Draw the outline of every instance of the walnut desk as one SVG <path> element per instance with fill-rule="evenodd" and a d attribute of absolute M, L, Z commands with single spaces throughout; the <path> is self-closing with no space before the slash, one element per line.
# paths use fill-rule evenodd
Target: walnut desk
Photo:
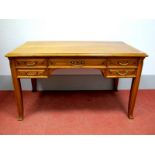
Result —
<path fill-rule="evenodd" d="M 13 51 L 5 55 L 9 58 L 13 82 L 14 86 L 14 90 L 16 99 L 18 115 L 18 120 L 23 120 L 23 116 L 24 112 L 23 103 L 22 93 L 20 81 L 21 78 L 30 78 L 32 83 L 33 91 L 36 91 L 36 78 L 47 78 L 55 69 L 77 68 L 93 68 L 100 70 L 103 76 L 107 78 L 114 78 L 114 90 L 117 90 L 118 80 L 120 78 L 132 78 L 132 84 L 130 92 L 128 107 L 128 117 L 133 120 L 133 114 L 136 98 L 137 93 L 142 69 L 143 61 L 147 54 L 144 53 L 128 45 L 123 42 L 107 42 L 69 41 L 54 41 L 56 42 L 48 41 L 31 41 L 27 42 Z"/>

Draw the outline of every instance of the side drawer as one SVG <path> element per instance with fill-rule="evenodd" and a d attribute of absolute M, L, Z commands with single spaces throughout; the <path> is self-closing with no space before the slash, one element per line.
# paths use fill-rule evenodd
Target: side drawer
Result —
<path fill-rule="evenodd" d="M 23 58 L 19 58 L 15 60 L 15 64 L 16 68 L 46 68 L 48 63 L 47 59 L 37 58 L 33 59 L 29 58 L 25 58 L 21 59 Z"/>
<path fill-rule="evenodd" d="M 137 70 L 135 69 L 128 69 L 124 68 L 126 69 L 107 69 L 106 74 L 105 76 L 108 77 L 115 77 L 113 78 L 117 77 L 128 78 L 132 77 L 136 77 Z"/>
<path fill-rule="evenodd" d="M 44 78 L 48 77 L 48 70 L 46 69 L 17 69 L 17 77 L 20 78 Z"/>
<path fill-rule="evenodd" d="M 138 65 L 138 59 L 136 58 L 109 58 L 108 61 L 108 67 L 116 67 L 120 66 L 121 67 L 137 67 Z"/>

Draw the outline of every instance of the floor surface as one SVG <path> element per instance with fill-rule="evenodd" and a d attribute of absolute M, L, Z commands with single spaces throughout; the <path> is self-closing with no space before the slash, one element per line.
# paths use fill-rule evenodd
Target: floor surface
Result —
<path fill-rule="evenodd" d="M 23 91 L 25 113 L 25 117 L 23 121 L 17 121 L 16 118 L 17 115 L 16 110 L 16 105 L 13 91 L 0 91 L 0 135 L 13 134 L 62 134 L 102 134 L 155 134 L 155 90 L 140 90 L 138 93 L 134 115 L 135 119 L 130 121 L 127 116 L 127 109 L 128 103 L 129 91 L 120 91 L 116 92 L 112 91 L 79 91 L 41 92 L 37 92 L 33 93 L 29 91 Z"/>

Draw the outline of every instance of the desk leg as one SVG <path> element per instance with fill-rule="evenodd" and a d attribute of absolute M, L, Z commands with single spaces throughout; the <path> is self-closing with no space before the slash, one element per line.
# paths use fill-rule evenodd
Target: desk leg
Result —
<path fill-rule="evenodd" d="M 113 89 L 111 90 L 118 91 L 118 86 L 119 78 L 115 78 L 111 79 L 113 80 Z M 104 75 L 104 71 L 101 71 L 103 77 L 106 77 Z"/>
<path fill-rule="evenodd" d="M 113 89 L 114 91 L 118 91 L 118 86 L 119 78 L 114 78 L 113 81 Z"/>
<path fill-rule="evenodd" d="M 135 105 L 136 99 L 137 94 L 140 81 L 141 72 L 142 70 L 143 60 L 140 60 L 139 65 L 137 70 L 137 74 L 136 77 L 133 78 L 132 81 L 130 93 L 129 100 L 128 111 L 128 115 L 129 119 L 134 119 L 133 113 Z"/>
<path fill-rule="evenodd" d="M 14 90 L 16 101 L 17 106 L 18 118 L 19 121 L 23 120 L 23 100 L 21 86 L 20 79 L 16 78 L 13 74 L 13 78 Z"/>
<path fill-rule="evenodd" d="M 14 62 L 9 63 L 11 64 L 12 81 L 13 81 L 14 88 L 14 92 L 16 100 L 17 109 L 18 115 L 18 119 L 19 121 L 23 120 L 23 115 L 24 111 L 23 104 L 23 98 L 22 94 L 21 83 L 19 78 L 17 78 L 15 66 L 14 68 Z"/>
<path fill-rule="evenodd" d="M 31 78 L 32 90 L 32 92 L 36 92 L 37 90 L 37 79 L 33 78 Z"/>
<path fill-rule="evenodd" d="M 14 81 L 15 95 L 17 104 L 18 118 L 19 121 L 23 120 L 23 112 L 24 114 L 23 110 L 24 112 L 23 107 L 23 99 L 21 87 L 20 79 L 17 79 L 17 78 L 12 81 Z"/>

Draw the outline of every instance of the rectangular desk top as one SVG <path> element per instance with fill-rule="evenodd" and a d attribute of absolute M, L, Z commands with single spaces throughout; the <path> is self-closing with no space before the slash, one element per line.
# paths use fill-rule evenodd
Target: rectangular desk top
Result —
<path fill-rule="evenodd" d="M 17 48 L 11 52 L 6 54 L 6 57 L 32 57 L 51 56 L 111 56 L 122 56 L 141 57 L 145 57 L 148 55 L 147 54 L 136 49 L 130 46 L 123 42 L 113 42 L 93 41 L 29 41 Z"/>

